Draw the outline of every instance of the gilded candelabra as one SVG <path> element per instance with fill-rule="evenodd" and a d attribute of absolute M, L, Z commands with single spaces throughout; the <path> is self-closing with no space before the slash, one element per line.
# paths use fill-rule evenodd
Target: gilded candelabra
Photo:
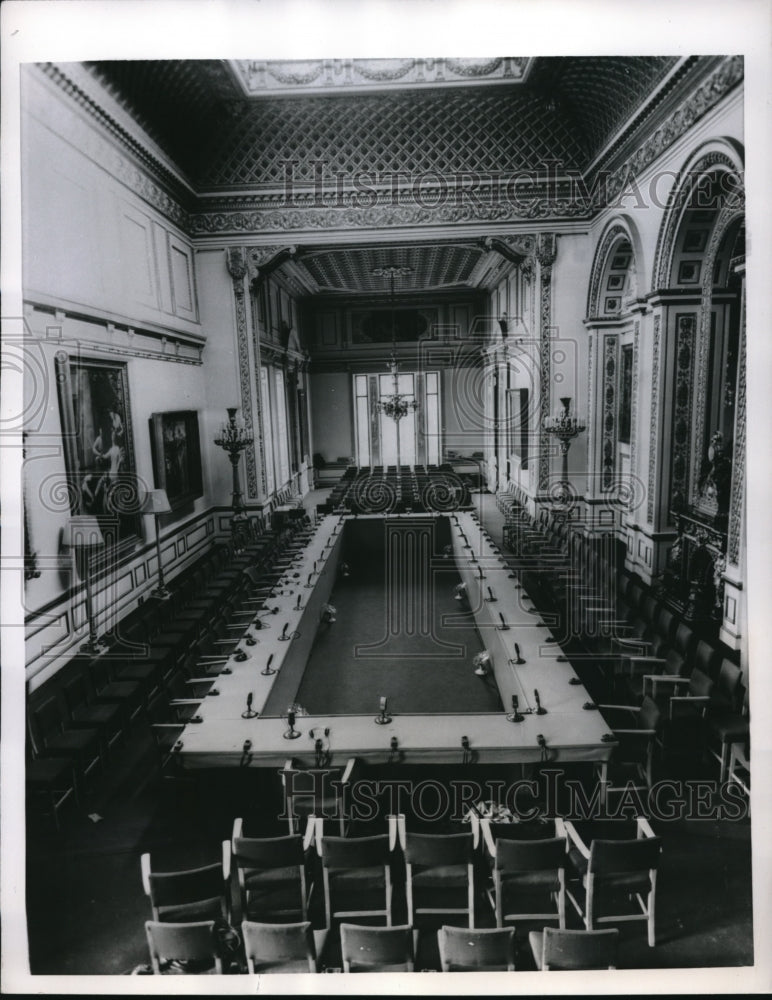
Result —
<path fill-rule="evenodd" d="M 242 426 L 237 425 L 236 418 L 237 408 L 227 408 L 228 416 L 228 422 L 222 426 L 214 441 L 216 445 L 223 448 L 228 455 L 232 466 L 232 501 L 233 515 L 231 523 L 231 528 L 234 541 L 238 541 L 241 523 L 246 519 L 246 511 L 240 484 L 239 465 L 241 454 L 247 447 L 253 443 L 253 436 Z"/>
<path fill-rule="evenodd" d="M 561 486 L 562 502 L 567 505 L 570 495 L 568 472 L 568 454 L 571 441 L 586 429 L 586 425 L 580 422 L 575 415 L 570 414 L 571 397 L 561 397 L 560 401 L 563 407 L 562 412 L 544 422 L 544 431 L 556 437 L 560 444 L 562 459 L 562 481 Z"/>

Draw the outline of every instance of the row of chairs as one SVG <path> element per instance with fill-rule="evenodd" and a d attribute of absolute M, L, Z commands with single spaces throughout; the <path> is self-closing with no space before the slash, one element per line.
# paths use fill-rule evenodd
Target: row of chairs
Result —
<path fill-rule="evenodd" d="M 470 504 L 469 486 L 462 484 L 459 491 L 457 477 L 449 478 L 453 471 L 450 465 L 421 466 L 401 466 L 399 470 L 392 466 L 354 467 L 349 468 L 333 489 L 326 502 L 317 507 L 318 513 L 328 513 L 338 511 L 351 511 L 356 513 L 383 512 L 385 508 L 392 512 L 422 512 L 435 509 L 431 486 L 446 486 L 457 493 L 455 504 L 456 508 L 467 508 Z M 442 507 L 437 509 L 447 509 L 447 502 L 443 494 Z"/>
<path fill-rule="evenodd" d="M 217 545 L 173 585 L 169 599 L 145 604 L 105 638 L 108 650 L 95 657 L 79 654 L 28 704 L 26 784 L 29 807 L 49 820 L 56 831 L 60 829 L 60 811 L 69 803 L 81 804 L 95 780 L 109 770 L 135 722 L 150 720 L 155 735 L 192 716 L 200 698 L 205 695 L 244 628 L 291 559 L 302 549 L 312 529 L 305 523 L 279 538 L 271 536 L 257 520 L 248 544 L 239 553 L 229 544 Z"/>
<path fill-rule="evenodd" d="M 244 961 L 236 966 L 251 974 L 280 973 L 317 973 L 323 970 L 324 934 L 313 930 L 310 921 L 280 924 L 244 920 L 240 923 Z M 184 972 L 222 974 L 224 964 L 214 921 L 190 923 L 166 923 L 147 921 L 145 926 L 153 974 Z M 417 934 L 412 926 L 374 927 L 341 922 L 340 933 L 342 972 L 347 973 L 414 972 Z M 536 968 L 541 971 L 616 969 L 619 931 L 615 929 L 595 931 L 567 930 L 546 927 L 529 933 L 529 943 Z M 515 971 L 515 928 L 468 929 L 445 925 L 436 932 L 442 972 Z"/>
<path fill-rule="evenodd" d="M 482 878 L 499 928 L 512 921 L 555 921 L 562 930 L 566 928 L 566 900 L 572 902 L 589 932 L 599 923 L 645 920 L 650 947 L 655 945 L 656 885 L 661 843 L 645 819 L 615 827 L 616 836 L 593 837 L 588 845 L 574 824 L 557 818 L 547 824 L 492 823 L 485 818 L 467 833 L 431 834 L 406 831 L 404 816 L 389 816 L 388 833 L 361 837 L 327 836 L 321 818 L 311 816 L 304 836 L 244 837 L 243 820 L 235 819 L 231 841 L 223 841 L 221 862 L 177 872 L 154 872 L 149 853 L 141 857 L 142 882 L 156 922 L 180 922 L 229 919 L 236 908 L 239 918 L 264 922 L 308 920 L 310 903 L 321 867 L 326 929 L 337 921 L 368 917 L 393 925 L 393 891 L 398 878 L 404 881 L 407 921 L 412 926 L 425 916 L 463 918 L 471 929 L 475 926 L 477 881 Z M 634 898 L 635 907 L 611 914 L 597 912 L 607 895 L 620 890 Z"/>
<path fill-rule="evenodd" d="M 602 672 L 600 687 L 606 703 L 630 706 L 656 722 L 652 741 L 662 762 L 674 756 L 709 755 L 718 760 L 720 781 L 727 779 L 732 746 L 745 742 L 749 729 L 747 687 L 743 685 L 741 668 L 680 618 L 638 578 L 624 570 L 622 556 L 607 538 L 593 544 L 566 519 L 555 519 L 544 509 L 536 520 L 528 513 L 525 495 L 516 488 L 496 500 L 506 519 L 505 537 L 518 570 L 535 602 L 558 613 L 567 633 L 573 636 L 572 661 L 590 663 Z M 652 711 L 651 701 L 657 704 L 659 716 Z"/>

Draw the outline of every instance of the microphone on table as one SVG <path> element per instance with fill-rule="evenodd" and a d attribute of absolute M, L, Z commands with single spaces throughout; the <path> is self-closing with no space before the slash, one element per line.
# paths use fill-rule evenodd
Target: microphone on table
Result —
<path fill-rule="evenodd" d="M 312 578 L 313 574 L 309 572 L 307 579 L 306 589 L 307 588 L 311 588 L 312 586 Z"/>
<path fill-rule="evenodd" d="M 514 650 L 516 655 L 515 664 L 521 665 L 525 663 L 525 659 L 521 655 L 519 644 L 515 642 L 514 646 Z"/>
<path fill-rule="evenodd" d="M 285 624 L 279 637 L 278 636 L 279 640 L 283 641 L 287 641 L 289 638 L 287 631 L 289 627 L 289 623 L 285 623 Z"/>
<path fill-rule="evenodd" d="M 301 595 L 299 592 L 298 595 L 296 605 L 296 610 L 302 610 L 303 608 L 301 604 Z"/>
<path fill-rule="evenodd" d="M 264 669 L 261 673 L 262 675 L 267 676 L 275 674 L 276 670 L 271 668 L 271 664 L 274 657 L 274 653 L 271 653 L 268 658 L 266 665 Z"/>
<path fill-rule="evenodd" d="M 246 710 L 242 714 L 242 718 L 252 718 L 257 717 L 258 713 L 252 709 L 253 697 L 252 691 L 247 694 L 246 703 Z"/>
<path fill-rule="evenodd" d="M 288 729 L 283 734 L 284 739 L 297 739 L 301 734 L 299 731 L 294 729 L 295 717 L 296 719 L 295 713 L 292 709 L 288 709 L 287 715 Z"/>
<path fill-rule="evenodd" d="M 538 690 L 534 688 L 534 694 L 536 706 L 536 715 L 542 715 L 546 714 L 546 710 L 542 707 Z"/>
<path fill-rule="evenodd" d="M 518 696 L 513 694 L 511 699 L 512 711 L 507 717 L 508 721 L 516 723 L 524 721 L 524 717 L 519 710 L 519 705 Z"/>
<path fill-rule="evenodd" d="M 497 600 L 490 586 L 488 586 L 487 588 L 488 594 L 488 598 L 486 599 L 490 602 L 496 602 Z"/>
<path fill-rule="evenodd" d="M 506 622 L 504 618 L 503 614 L 499 613 L 499 617 L 502 624 L 497 628 L 500 630 L 509 630 L 510 626 Z"/>
<path fill-rule="evenodd" d="M 545 738 L 542 734 L 537 734 L 537 743 L 540 749 L 540 762 L 548 762 L 548 751 Z"/>
<path fill-rule="evenodd" d="M 483 572 L 483 569 L 480 565 L 478 568 L 479 579 L 482 580 L 486 578 Z"/>

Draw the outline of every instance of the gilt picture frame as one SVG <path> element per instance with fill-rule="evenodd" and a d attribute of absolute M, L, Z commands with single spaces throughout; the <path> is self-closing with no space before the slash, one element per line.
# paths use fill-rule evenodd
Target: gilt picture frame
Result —
<path fill-rule="evenodd" d="M 179 410 L 153 413 L 150 418 L 151 447 L 155 488 L 165 490 L 173 512 L 189 505 L 203 495 L 203 489 L 198 412 L 194 410 Z"/>

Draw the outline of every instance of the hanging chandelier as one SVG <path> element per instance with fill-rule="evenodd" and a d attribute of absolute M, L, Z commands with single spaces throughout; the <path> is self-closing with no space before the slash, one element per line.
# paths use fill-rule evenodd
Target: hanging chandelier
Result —
<path fill-rule="evenodd" d="M 380 277 L 388 277 L 390 282 L 392 352 L 387 367 L 393 377 L 393 392 L 389 395 L 383 396 L 378 402 L 378 407 L 382 413 L 397 423 L 410 413 L 418 408 L 418 401 L 414 398 L 410 398 L 405 394 L 399 392 L 399 379 L 400 367 L 396 355 L 396 337 L 394 291 L 394 280 L 397 276 L 401 277 L 411 273 L 412 269 L 406 266 L 392 265 L 373 269 L 373 275 Z"/>

